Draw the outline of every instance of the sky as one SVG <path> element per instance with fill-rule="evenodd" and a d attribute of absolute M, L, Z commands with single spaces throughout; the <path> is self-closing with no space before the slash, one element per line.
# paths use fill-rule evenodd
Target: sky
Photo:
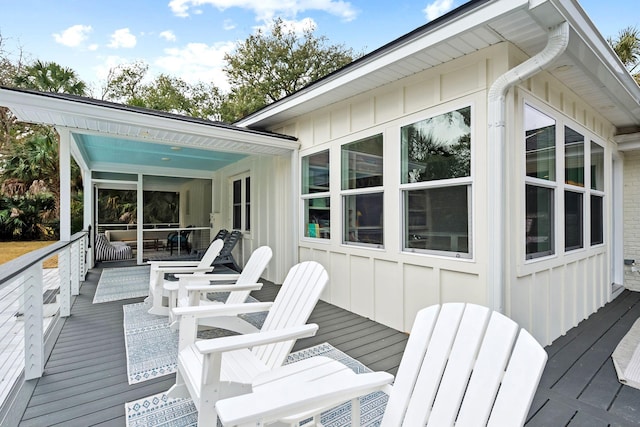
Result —
<path fill-rule="evenodd" d="M 190 83 L 201 81 L 214 84 L 224 91 L 229 89 L 223 71 L 223 56 L 259 28 L 265 28 L 276 17 L 282 18 L 295 31 L 313 24 L 316 37 L 325 36 L 330 44 L 344 45 L 358 53 L 367 53 L 405 34 L 466 2 L 466 0 L 396 0 L 392 2 L 378 0 L 0 0 L 0 24 L 1 48 L 15 58 L 21 52 L 29 60 L 52 61 L 74 70 L 89 86 L 94 95 L 98 94 L 110 68 L 140 60 L 149 64 L 149 77 L 163 73 L 181 78 Z M 640 11 L 637 0 L 578 0 L 604 37 L 615 37 L 621 29 L 630 26 L 640 27 Z"/>

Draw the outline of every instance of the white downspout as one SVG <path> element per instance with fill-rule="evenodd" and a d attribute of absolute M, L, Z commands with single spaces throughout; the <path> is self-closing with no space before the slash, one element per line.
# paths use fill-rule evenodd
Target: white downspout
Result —
<path fill-rule="evenodd" d="M 505 224 L 506 198 L 504 184 L 504 179 L 506 166 L 504 157 L 506 134 L 505 124 L 506 118 L 506 96 L 510 88 L 543 70 L 564 52 L 569 42 L 569 26 L 567 22 L 563 22 L 549 31 L 547 44 L 543 50 L 529 59 L 498 77 L 491 87 L 488 93 L 488 186 L 489 190 L 488 211 L 488 236 L 493 243 L 489 250 L 487 277 L 489 300 L 494 310 L 504 313 L 505 307 L 505 278 L 504 269 L 506 253 L 505 234 Z"/>

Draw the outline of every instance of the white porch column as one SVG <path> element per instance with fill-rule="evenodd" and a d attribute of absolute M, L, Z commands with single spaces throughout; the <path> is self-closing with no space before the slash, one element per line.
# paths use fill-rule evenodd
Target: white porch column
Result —
<path fill-rule="evenodd" d="M 143 233 L 144 221 L 143 223 L 144 214 L 143 209 L 144 211 L 143 175 L 138 173 L 137 188 L 137 263 L 142 265 L 143 261 Z"/>
<path fill-rule="evenodd" d="M 95 239 L 94 237 L 97 233 L 96 225 L 93 221 L 95 208 L 94 199 L 94 188 L 92 180 L 92 170 L 85 170 L 83 178 L 83 192 L 84 196 L 83 205 L 83 229 L 88 230 L 90 225 L 92 230 L 88 238 L 89 238 L 88 247 L 86 248 L 87 264 L 88 268 L 92 268 L 94 265 L 94 255 L 93 248 L 95 243 Z"/>
<path fill-rule="evenodd" d="M 60 219 L 60 240 L 65 241 L 69 241 L 71 236 L 71 172 L 70 143 L 71 135 L 68 129 L 64 128 L 56 128 L 60 137 L 59 150 L 60 195 Z"/>
<path fill-rule="evenodd" d="M 24 353 L 25 361 L 25 379 L 29 380 L 41 377 L 44 369 L 44 352 L 43 339 L 44 335 L 43 326 L 43 280 L 42 263 L 37 263 L 25 272 L 24 293 L 25 297 L 24 312 L 24 343 L 25 349 Z"/>

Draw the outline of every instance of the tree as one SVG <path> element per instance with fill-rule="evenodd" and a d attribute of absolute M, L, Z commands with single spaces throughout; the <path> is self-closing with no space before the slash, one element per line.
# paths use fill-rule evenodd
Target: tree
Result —
<path fill-rule="evenodd" d="M 329 45 L 325 36 L 314 36 L 315 27 L 307 27 L 300 38 L 293 30 L 287 28 L 282 19 L 275 19 L 269 34 L 259 30 L 237 46 L 235 52 L 225 55 L 227 65 L 224 70 L 229 80 L 231 90 L 221 107 L 222 120 L 233 122 L 268 104 L 276 101 L 299 90 L 317 80 L 353 61 L 355 55 L 352 49 L 348 49 L 343 45 Z"/>
<path fill-rule="evenodd" d="M 131 64 L 122 64 L 110 70 L 107 80 L 103 88 L 103 98 L 133 106 L 141 107 L 207 119 L 213 119 L 218 117 L 221 96 L 217 87 L 204 83 L 190 84 L 180 78 L 170 76 L 162 73 L 149 83 L 144 83 L 149 66 L 141 61 Z"/>
<path fill-rule="evenodd" d="M 620 31 L 618 35 L 615 39 L 609 37 L 608 41 L 622 62 L 632 75 L 636 81 L 640 84 L 640 73 L 636 72 L 637 67 L 640 65 L 640 30 L 635 27 L 627 27 Z"/>
<path fill-rule="evenodd" d="M 32 64 L 27 66 L 15 76 L 14 81 L 16 86 L 24 88 L 47 92 L 65 93 L 77 95 L 85 95 L 87 90 L 86 84 L 82 81 L 72 69 L 65 67 L 53 62 L 44 62 L 37 60 Z"/>

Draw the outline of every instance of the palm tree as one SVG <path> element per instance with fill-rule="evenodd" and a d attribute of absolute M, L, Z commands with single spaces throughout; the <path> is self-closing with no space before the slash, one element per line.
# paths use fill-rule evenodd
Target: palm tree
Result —
<path fill-rule="evenodd" d="M 636 81 L 640 84 L 640 73 L 636 72 L 637 67 L 640 65 L 640 30 L 635 27 L 627 27 L 620 31 L 618 35 L 615 39 L 609 37 L 608 41 L 622 62 L 632 75 Z"/>
<path fill-rule="evenodd" d="M 18 73 L 14 79 L 14 84 L 19 87 L 47 92 L 65 93 L 77 95 L 85 95 L 87 90 L 86 84 L 82 81 L 72 69 L 60 65 L 54 62 L 45 62 L 38 60 L 31 65 L 25 67 L 22 71 Z"/>

